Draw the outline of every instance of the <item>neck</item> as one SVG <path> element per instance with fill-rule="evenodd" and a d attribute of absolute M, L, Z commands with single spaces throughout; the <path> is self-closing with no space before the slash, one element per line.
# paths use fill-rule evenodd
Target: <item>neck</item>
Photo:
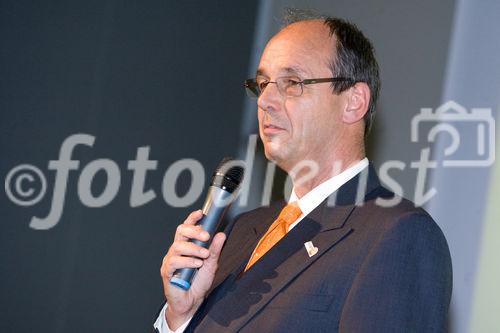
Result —
<path fill-rule="evenodd" d="M 365 157 L 364 150 L 358 154 L 352 154 L 348 157 L 338 158 L 330 158 L 325 161 L 310 161 L 317 166 L 316 171 L 305 165 L 296 172 L 293 170 L 289 172 L 290 177 L 291 177 L 296 195 L 300 198 L 325 181 L 333 177 L 338 175 Z"/>

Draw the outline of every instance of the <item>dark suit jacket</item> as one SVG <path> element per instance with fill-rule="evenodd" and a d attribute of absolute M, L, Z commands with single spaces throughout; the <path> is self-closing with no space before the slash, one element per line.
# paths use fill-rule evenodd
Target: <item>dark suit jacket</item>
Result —
<path fill-rule="evenodd" d="M 425 211 L 405 199 L 395 206 L 385 208 L 375 203 L 378 198 L 390 199 L 395 195 L 381 186 L 371 165 L 367 177 L 360 175 L 352 179 L 333 194 L 336 198 L 335 206 L 329 205 L 326 200 L 307 216 L 244 274 L 240 274 L 258 241 L 277 216 L 285 203 L 281 202 L 243 214 L 228 225 L 225 231 L 228 237 L 219 260 L 219 267 L 210 293 L 191 321 L 186 332 L 383 332 L 442 332 L 446 330 L 447 314 L 451 295 L 452 275 L 449 249 L 441 230 Z M 310 258 L 303 244 L 310 240 L 319 251 Z M 356 195 L 359 183 L 367 185 L 365 195 Z"/>

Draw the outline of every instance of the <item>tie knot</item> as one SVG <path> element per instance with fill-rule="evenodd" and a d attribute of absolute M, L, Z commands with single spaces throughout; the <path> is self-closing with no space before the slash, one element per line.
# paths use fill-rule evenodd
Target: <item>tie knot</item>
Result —
<path fill-rule="evenodd" d="M 287 204 L 282 210 L 278 218 L 279 219 L 286 223 L 286 228 L 288 231 L 288 228 L 292 223 L 298 219 L 298 218 L 302 213 L 302 212 L 297 203 L 298 202 L 294 202 Z"/>

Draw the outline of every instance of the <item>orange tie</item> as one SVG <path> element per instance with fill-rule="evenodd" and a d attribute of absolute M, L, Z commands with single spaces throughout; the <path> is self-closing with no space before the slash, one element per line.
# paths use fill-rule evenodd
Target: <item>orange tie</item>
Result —
<path fill-rule="evenodd" d="M 278 242 L 282 238 L 286 235 L 289 227 L 302 213 L 296 202 L 288 204 L 283 208 L 278 217 L 269 228 L 264 235 L 259 241 L 251 256 L 249 261 L 245 267 L 244 272 L 247 270 Z"/>

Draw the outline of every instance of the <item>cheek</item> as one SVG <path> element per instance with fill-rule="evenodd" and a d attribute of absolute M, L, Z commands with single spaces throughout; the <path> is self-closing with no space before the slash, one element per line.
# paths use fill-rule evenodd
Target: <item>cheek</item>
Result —
<path fill-rule="evenodd" d="M 290 124 L 292 136 L 299 139 L 310 135 L 314 133 L 314 128 L 316 125 L 315 114 L 317 110 L 316 103 L 315 99 L 307 98 L 300 98 L 302 99 L 291 100 L 287 105 L 287 116 Z"/>
<path fill-rule="evenodd" d="M 301 147 L 306 150 L 312 150 L 321 149 L 338 131 L 335 124 L 339 122 L 338 118 L 340 113 L 332 104 L 332 100 L 323 96 L 312 96 L 294 105 L 293 113 L 290 113 L 291 121 L 293 128 L 293 136 L 296 141 L 301 144 L 296 147 Z"/>

